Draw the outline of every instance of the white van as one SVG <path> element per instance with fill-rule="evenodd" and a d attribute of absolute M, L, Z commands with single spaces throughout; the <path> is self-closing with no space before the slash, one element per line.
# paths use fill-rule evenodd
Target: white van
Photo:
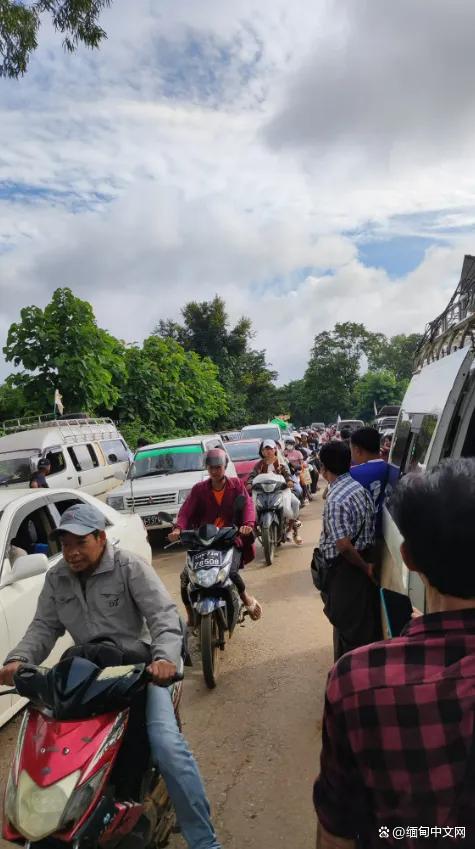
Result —
<path fill-rule="evenodd" d="M 241 435 L 241 440 L 254 439 L 272 439 L 276 442 L 282 440 L 282 433 L 279 425 L 272 423 L 268 423 L 266 424 L 261 424 L 249 425 L 242 428 Z"/>
<path fill-rule="evenodd" d="M 209 477 L 205 464 L 205 453 L 212 448 L 221 448 L 227 453 L 225 445 L 219 434 L 172 439 L 140 448 L 136 453 L 128 478 L 122 486 L 116 489 L 107 498 L 108 505 L 119 511 L 138 512 L 147 528 L 170 527 L 169 523 L 161 521 L 158 515 L 159 511 L 168 512 L 174 519 L 195 484 Z M 229 458 L 225 473 L 229 477 L 237 477 L 236 468 Z"/>
<path fill-rule="evenodd" d="M 473 334 L 475 330 L 475 257 L 466 256 L 460 282 L 446 310 L 428 326 L 416 358 L 416 370 L 403 400 L 398 418 L 390 455 L 390 485 L 395 486 L 399 478 L 408 472 L 421 473 L 437 464 L 442 458 L 475 457 L 475 368 L 474 364 L 475 344 Z M 383 585 L 396 590 L 407 592 L 417 609 L 424 610 L 425 596 L 423 583 L 415 573 L 409 573 L 404 565 L 399 551 L 402 538 L 389 509 L 385 506 L 383 518 L 385 546 L 382 576 Z"/>
<path fill-rule="evenodd" d="M 0 438 L 0 487 L 28 488 L 32 472 L 36 470 L 39 458 L 47 458 L 51 464 L 51 471 L 47 478 L 48 488 L 62 487 L 78 488 L 96 496 L 102 495 L 118 484 L 117 473 L 124 475 L 128 469 L 130 453 L 124 439 L 111 419 L 101 418 L 54 419 L 46 417 L 41 417 L 13 420 L 3 423 L 3 434 Z"/>

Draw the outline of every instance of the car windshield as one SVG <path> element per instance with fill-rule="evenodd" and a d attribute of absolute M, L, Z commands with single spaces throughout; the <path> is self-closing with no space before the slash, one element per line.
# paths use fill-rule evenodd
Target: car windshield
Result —
<path fill-rule="evenodd" d="M 204 469 L 204 461 L 205 457 L 202 445 L 197 444 L 182 445 L 152 448 L 137 452 L 135 456 L 135 478 L 157 475 L 167 475 L 188 472 L 200 471 Z"/>
<path fill-rule="evenodd" d="M 249 461 L 258 459 L 259 453 L 260 440 L 253 440 L 255 441 L 245 442 L 245 441 L 230 443 L 227 446 L 227 450 L 229 455 L 233 461 Z"/>
<path fill-rule="evenodd" d="M 35 451 L 30 449 L 30 450 L 6 452 L 0 453 L 0 485 L 5 485 L 10 483 L 29 482 L 32 470 L 30 464 L 30 459 L 39 455 L 39 451 Z"/>
<path fill-rule="evenodd" d="M 281 440 L 281 435 L 280 430 L 277 426 L 271 425 L 269 427 L 259 426 L 254 427 L 250 426 L 243 429 L 242 434 L 243 439 L 251 439 L 255 438 L 261 440 L 266 439 Z"/>

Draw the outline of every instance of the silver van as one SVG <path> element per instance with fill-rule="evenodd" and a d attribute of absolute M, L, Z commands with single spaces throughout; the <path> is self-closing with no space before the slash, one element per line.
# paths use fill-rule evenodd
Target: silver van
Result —
<path fill-rule="evenodd" d="M 398 418 L 389 459 L 390 466 L 389 493 L 400 477 L 409 472 L 421 473 L 439 463 L 442 458 L 475 457 L 475 257 L 465 256 L 461 280 L 446 310 L 428 325 L 416 358 L 415 371 L 402 403 Z M 401 535 L 391 514 L 389 498 L 384 509 L 383 522 L 385 545 L 382 576 L 383 586 L 408 593 L 417 609 L 424 610 L 425 598 L 424 586 L 418 575 L 407 570 L 400 555 Z"/>
<path fill-rule="evenodd" d="M 51 417 L 41 416 L 4 422 L 0 432 L 0 461 L 0 487 L 24 488 L 29 486 L 31 475 L 37 468 L 39 459 L 48 459 L 52 469 L 46 480 L 50 488 L 61 487 L 78 488 L 96 496 L 102 495 L 119 484 L 116 473 L 124 475 L 128 470 L 130 454 L 127 444 L 110 418 L 99 418 L 55 419 Z"/>

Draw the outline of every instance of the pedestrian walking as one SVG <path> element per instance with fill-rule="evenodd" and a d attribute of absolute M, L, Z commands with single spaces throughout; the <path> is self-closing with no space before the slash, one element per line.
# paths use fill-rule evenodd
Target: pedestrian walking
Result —
<path fill-rule="evenodd" d="M 475 549 L 475 459 L 448 460 L 424 475 L 408 475 L 400 482 L 391 500 L 392 512 L 403 539 L 401 552 L 408 570 L 419 574 L 426 587 L 427 613 L 411 620 L 399 637 L 347 653 L 331 671 L 326 689 L 320 774 L 314 786 L 314 802 L 319 821 L 317 849 L 396 849 L 413 849 L 418 839 L 432 849 L 474 845 L 475 823 L 475 575 L 472 556 Z"/>
<path fill-rule="evenodd" d="M 374 577 L 375 510 L 371 497 L 361 484 L 350 476 L 351 456 L 350 448 L 344 442 L 333 440 L 322 447 L 320 452 L 321 474 L 329 484 L 324 510 L 322 531 L 319 546 L 315 553 L 325 579 L 322 586 L 322 596 L 325 614 L 334 626 L 334 659 L 337 660 L 344 652 L 381 638 L 381 628 L 379 596 Z"/>

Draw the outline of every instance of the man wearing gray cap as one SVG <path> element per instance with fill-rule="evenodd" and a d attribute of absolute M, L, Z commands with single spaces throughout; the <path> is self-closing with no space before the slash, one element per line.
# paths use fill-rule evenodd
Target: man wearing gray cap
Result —
<path fill-rule="evenodd" d="M 47 572 L 35 615 L 23 638 L 6 659 L 4 667 L 0 669 L 0 684 L 12 685 L 15 671 L 24 663 L 41 664 L 50 653 L 59 637 L 68 632 L 76 645 L 104 639 L 113 640 L 126 655 L 141 648 L 150 661 L 148 670 L 155 684 L 167 684 L 182 664 L 183 634 L 177 609 L 162 582 L 148 563 L 129 551 L 114 548 L 107 540 L 105 516 L 91 504 L 76 504 L 63 513 L 58 530 L 52 533 L 61 541 L 63 558 Z M 175 808 L 179 824 L 190 849 L 219 849 L 203 784 L 197 766 L 177 725 L 169 692 L 166 687 L 149 686 L 147 694 L 147 727 L 153 762 L 159 764 Z"/>

